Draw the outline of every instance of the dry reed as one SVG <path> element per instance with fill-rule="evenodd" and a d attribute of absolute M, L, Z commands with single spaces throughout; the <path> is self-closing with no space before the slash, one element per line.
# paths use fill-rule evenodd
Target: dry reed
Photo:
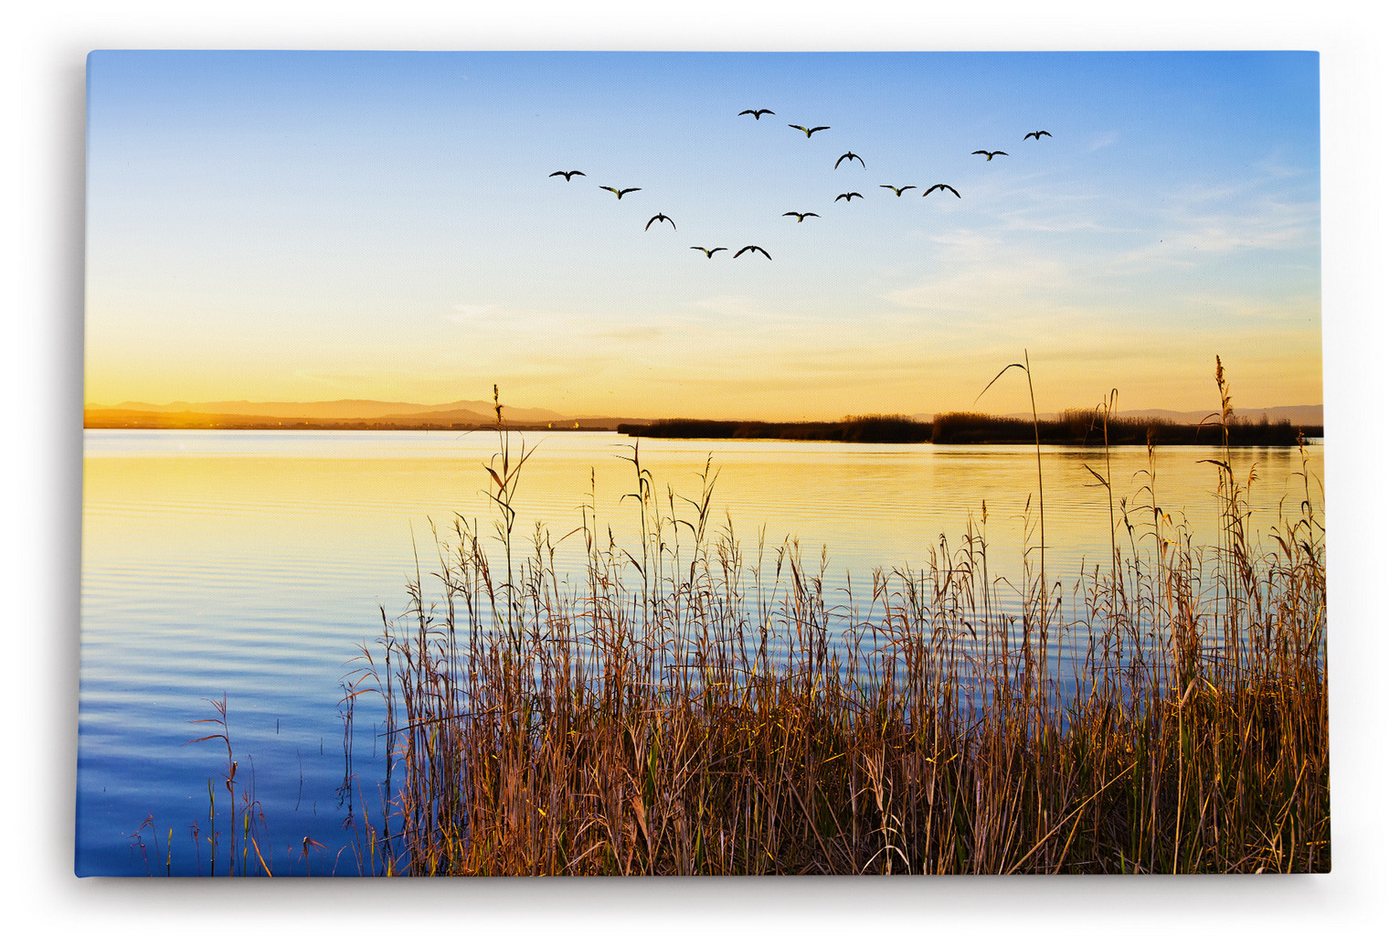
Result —
<path fill-rule="evenodd" d="M 987 567 L 983 514 L 956 541 L 940 540 L 922 567 L 875 570 L 867 587 L 832 581 L 822 561 L 811 567 L 793 542 L 747 550 L 712 508 L 717 475 L 708 465 L 692 498 L 657 489 L 636 447 L 631 454 L 638 528 L 624 544 L 585 507 L 573 542 L 557 542 L 545 528 L 521 538 L 511 502 L 528 455 L 501 427 L 501 453 L 487 469 L 497 523 L 490 533 L 461 516 L 441 538 L 435 569 L 411 582 L 409 614 L 385 621 L 384 639 L 366 654 L 356 691 L 377 693 L 385 704 L 387 814 L 364 834 L 359 866 L 373 873 L 426 875 L 879 873 L 1314 872 L 1330 870 L 1325 554 L 1304 447 L 1301 502 L 1261 533 L 1229 446 L 1230 390 L 1220 369 L 1219 526 L 1206 546 L 1155 503 L 1155 456 L 1149 442 L 1139 496 L 1120 496 L 1108 473 L 1087 466 L 1105 493 L 1111 562 L 1066 584 L 1046 581 L 1041 552 L 1027 548 L 1020 589 L 997 585 Z M 583 550 L 583 578 L 570 581 L 555 560 L 563 548 Z M 1044 537 L 1043 513 L 1029 521 L 1028 538 Z M 1106 441 L 1115 400 L 1099 409 Z"/>

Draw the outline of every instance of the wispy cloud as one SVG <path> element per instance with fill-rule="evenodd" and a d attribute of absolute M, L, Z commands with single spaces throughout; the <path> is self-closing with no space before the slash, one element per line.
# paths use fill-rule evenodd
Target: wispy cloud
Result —
<path fill-rule="evenodd" d="M 1116 144 L 1120 138 L 1120 133 L 1116 130 L 1098 132 L 1087 139 L 1086 152 L 1094 152 Z"/>
<path fill-rule="evenodd" d="M 1104 274 L 1127 278 L 1156 270 L 1183 270 L 1239 252 L 1250 251 L 1279 252 L 1312 248 L 1318 244 L 1318 208 L 1316 202 L 1292 201 L 1266 196 L 1232 206 L 1223 205 L 1207 210 L 1191 205 L 1174 206 L 1163 215 L 1159 230 L 1143 229 L 1139 246 L 1106 254 L 1102 268 Z"/>
<path fill-rule="evenodd" d="M 1272 180 L 1281 180 L 1298 178 L 1303 175 L 1304 171 L 1301 167 L 1287 160 L 1281 147 L 1275 147 L 1263 158 L 1252 163 L 1251 168 Z"/>
<path fill-rule="evenodd" d="M 948 317 L 945 326 L 965 328 L 980 325 L 999 325 L 1013 319 L 1039 318 L 1070 307 L 1071 297 L 1078 291 L 1073 262 L 1064 256 L 1047 252 L 1033 252 L 1023 249 L 1006 249 L 1007 237 L 993 233 L 961 229 L 929 237 L 935 248 L 931 262 L 937 271 L 910 284 L 885 290 L 879 298 L 900 307 L 922 310 Z"/>

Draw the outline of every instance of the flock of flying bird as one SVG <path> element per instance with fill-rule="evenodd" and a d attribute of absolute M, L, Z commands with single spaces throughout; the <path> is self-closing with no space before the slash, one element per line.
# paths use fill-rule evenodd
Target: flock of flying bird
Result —
<path fill-rule="evenodd" d="M 834 169 L 839 170 L 844 162 L 858 163 L 866 169 L 864 158 L 849 150 L 836 159 Z M 749 244 L 733 252 L 733 258 L 737 259 L 747 253 L 761 254 L 771 261 L 770 253 L 760 246 Z M 924 190 L 922 197 L 926 197 L 936 191 L 947 191 L 961 200 L 961 194 L 950 184 L 938 182 Z M 626 194 L 642 191 L 639 187 L 619 188 L 600 184 L 600 189 L 615 195 L 620 202 Z M 804 126 L 797 124 L 787 125 L 802 133 L 810 140 L 815 133 L 832 129 L 828 126 Z M 587 177 L 582 170 L 573 169 L 551 172 L 548 177 L 560 177 L 566 182 L 571 182 L 575 176 Z M 669 223 L 676 230 L 675 221 L 663 213 L 658 213 L 647 220 L 644 230 L 649 230 L 653 224 Z M 768 108 L 750 109 L 739 112 L 738 116 L 752 116 L 756 122 L 766 115 L 777 116 Z M 810 218 L 820 218 L 819 213 L 790 211 L 784 213 L 781 217 L 793 217 L 799 224 Z M 712 259 L 716 253 L 729 251 L 726 247 L 692 246 L 692 250 L 701 251 L 707 259 Z M 888 189 L 900 198 L 906 191 L 917 190 L 918 186 L 882 184 L 880 188 Z M 1006 151 L 979 149 L 970 154 L 983 157 L 989 162 L 995 157 L 1009 155 Z M 837 195 L 834 201 L 851 203 L 855 198 L 865 199 L 861 192 L 849 191 Z M 1025 134 L 1022 141 L 1053 136 L 1046 130 L 1035 130 Z"/>

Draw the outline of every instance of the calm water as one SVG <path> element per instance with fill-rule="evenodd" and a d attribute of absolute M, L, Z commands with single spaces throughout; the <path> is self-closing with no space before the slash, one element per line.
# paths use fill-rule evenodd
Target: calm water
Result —
<path fill-rule="evenodd" d="M 493 434 L 385 432 L 155 432 L 87 430 L 85 437 L 77 869 L 83 874 L 163 874 L 168 832 L 175 874 L 209 873 L 209 798 L 212 783 L 221 827 L 219 872 L 227 870 L 228 829 L 222 743 L 188 743 L 213 728 L 192 722 L 215 714 L 207 700 L 226 697 L 240 793 L 249 783 L 267 819 L 258 841 L 274 874 L 306 874 L 301 845 L 304 835 L 328 845 L 308 858 L 311 874 L 355 873 L 343 825 L 348 815 L 377 814 L 374 701 L 363 701 L 355 719 L 355 794 L 341 793 L 346 761 L 339 701 L 360 645 L 378 637 L 381 605 L 392 615 L 403 610 L 415 551 L 433 556 L 429 517 L 449 528 L 454 511 L 490 523 L 482 465 L 496 444 Z M 642 458 L 661 488 L 694 497 L 707 456 L 720 471 L 715 503 L 751 552 L 763 531 L 769 546 L 793 536 L 811 559 L 826 545 L 831 576 L 865 578 L 874 565 L 920 564 L 941 533 L 955 541 L 986 502 L 992 570 L 1019 583 L 1028 499 L 1037 490 L 1034 451 L 1016 446 L 863 446 L 815 443 L 642 440 Z M 624 440 L 606 433 L 528 434 L 527 445 L 538 444 L 519 490 L 520 532 L 544 521 L 557 536 L 575 527 L 594 482 L 598 512 L 626 542 L 635 537 L 635 504 L 620 502 L 632 484 Z M 1102 450 L 1054 447 L 1044 453 L 1048 561 L 1053 573 L 1065 578 L 1107 557 L 1107 505 L 1084 464 L 1103 470 Z M 1213 447 L 1163 448 L 1157 454 L 1157 502 L 1177 517 L 1195 518 L 1202 543 L 1213 542 L 1216 470 L 1198 460 L 1217 456 Z M 1259 528 L 1295 511 L 1302 490 L 1296 449 L 1237 450 L 1236 460 L 1257 466 L 1252 500 Z M 1120 497 L 1141 486 L 1146 453 L 1134 448 L 1114 451 L 1111 471 Z M 576 536 L 559 548 L 560 566 L 578 568 L 583 547 Z M 1310 470 L 1322 478 L 1322 447 L 1310 448 Z"/>

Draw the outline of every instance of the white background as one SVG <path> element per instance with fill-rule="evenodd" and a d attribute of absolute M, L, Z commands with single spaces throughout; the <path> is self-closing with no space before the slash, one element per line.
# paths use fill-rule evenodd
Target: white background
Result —
<path fill-rule="evenodd" d="M 1397 31 L 1351 2 L 1174 2 L 1159 8 L 1125 2 L 994 1 L 930 5 L 863 0 L 766 6 L 727 0 L 669 9 L 658 3 L 510 3 L 488 10 L 412 1 L 318 3 L 35 2 L 11 5 L 0 22 L 4 117 L 0 125 L 5 243 L 0 411 L 8 417 L 0 452 L 3 487 L 3 743 L 0 747 L 0 886 L 9 931 L 194 932 L 403 932 L 409 929 L 544 926 L 581 930 L 710 931 L 717 927 L 782 931 L 957 927 L 982 932 L 1265 932 L 1374 931 L 1400 920 L 1400 905 L 1388 897 L 1397 880 L 1396 684 L 1395 465 L 1395 302 L 1387 292 L 1395 269 Z M 84 55 L 93 48 L 628 49 L 856 50 L 1304 49 L 1322 52 L 1323 178 L 1323 290 L 1329 539 L 1335 871 L 1320 877 L 1216 879 L 1079 879 L 619 881 L 81 881 L 72 876 L 81 465 Z"/>

